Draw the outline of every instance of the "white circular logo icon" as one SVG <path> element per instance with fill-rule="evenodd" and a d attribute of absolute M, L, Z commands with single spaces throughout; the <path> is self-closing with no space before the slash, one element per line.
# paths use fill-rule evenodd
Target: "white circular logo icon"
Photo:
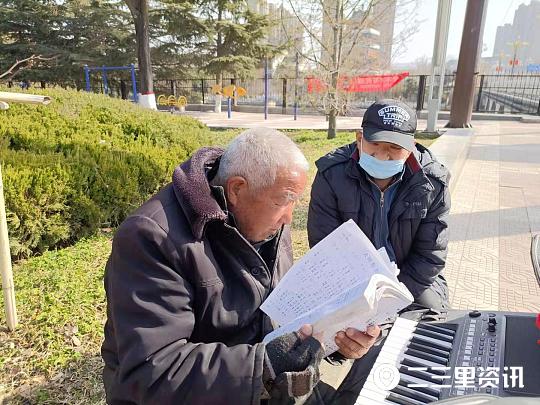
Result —
<path fill-rule="evenodd" d="M 394 366 L 390 364 L 379 364 L 373 371 L 373 380 L 375 385 L 382 390 L 390 390 L 394 388 L 398 385 L 400 378 L 400 374 L 398 369 Z"/>

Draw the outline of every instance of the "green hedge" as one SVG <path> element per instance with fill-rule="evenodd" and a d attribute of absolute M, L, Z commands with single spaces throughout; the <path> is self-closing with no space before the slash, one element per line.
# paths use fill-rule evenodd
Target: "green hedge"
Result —
<path fill-rule="evenodd" d="M 209 140 L 210 132 L 204 125 L 193 119 L 144 110 L 128 102 L 88 93 L 49 88 L 45 93 L 55 100 L 48 107 L 12 104 L 8 111 L 0 112 L 0 152 L 12 253 L 15 258 L 25 257 L 53 248 L 65 246 L 80 238 L 94 233 L 101 227 L 114 227 L 160 187 L 170 181 L 173 168 L 188 157 L 195 149 Z"/>

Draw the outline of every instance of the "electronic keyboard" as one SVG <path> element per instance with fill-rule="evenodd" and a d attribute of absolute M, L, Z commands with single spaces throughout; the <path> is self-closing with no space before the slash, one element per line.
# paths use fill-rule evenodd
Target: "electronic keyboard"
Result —
<path fill-rule="evenodd" d="M 420 405 L 451 397 L 483 393 L 498 396 L 540 396 L 540 344 L 536 342 L 540 337 L 540 330 L 536 325 L 536 314 L 484 311 L 450 311 L 444 322 L 418 322 L 402 318 L 397 318 L 381 349 L 355 404 L 387 404 Z"/>

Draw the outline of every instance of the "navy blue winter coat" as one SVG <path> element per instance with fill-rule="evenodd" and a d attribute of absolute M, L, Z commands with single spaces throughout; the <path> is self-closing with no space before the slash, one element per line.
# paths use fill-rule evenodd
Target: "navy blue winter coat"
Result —
<path fill-rule="evenodd" d="M 448 237 L 447 221 L 450 208 L 449 170 L 438 162 L 427 148 L 417 144 L 417 149 L 409 156 L 401 183 L 395 193 L 388 215 L 388 220 L 390 240 L 396 257 L 396 262 L 401 271 L 399 278 L 409 289 L 415 298 L 432 286 L 444 267 L 447 253 Z M 319 159 L 316 164 L 318 170 L 312 188 L 308 219 L 308 231 L 309 243 L 312 247 L 344 222 L 350 219 L 355 221 L 370 240 L 374 240 L 375 221 L 380 213 L 380 202 L 375 199 L 367 175 L 358 165 L 359 155 L 356 142 L 337 149 Z"/>

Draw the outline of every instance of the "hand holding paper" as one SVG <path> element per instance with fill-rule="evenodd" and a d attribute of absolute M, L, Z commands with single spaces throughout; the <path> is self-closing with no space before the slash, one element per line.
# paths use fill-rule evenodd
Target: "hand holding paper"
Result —
<path fill-rule="evenodd" d="M 363 357 L 375 342 L 380 333 L 380 328 L 377 326 L 369 326 L 365 332 L 363 332 L 353 328 L 348 328 L 344 331 L 339 331 L 336 335 L 335 340 L 341 354 L 349 359 L 357 359 Z"/>

